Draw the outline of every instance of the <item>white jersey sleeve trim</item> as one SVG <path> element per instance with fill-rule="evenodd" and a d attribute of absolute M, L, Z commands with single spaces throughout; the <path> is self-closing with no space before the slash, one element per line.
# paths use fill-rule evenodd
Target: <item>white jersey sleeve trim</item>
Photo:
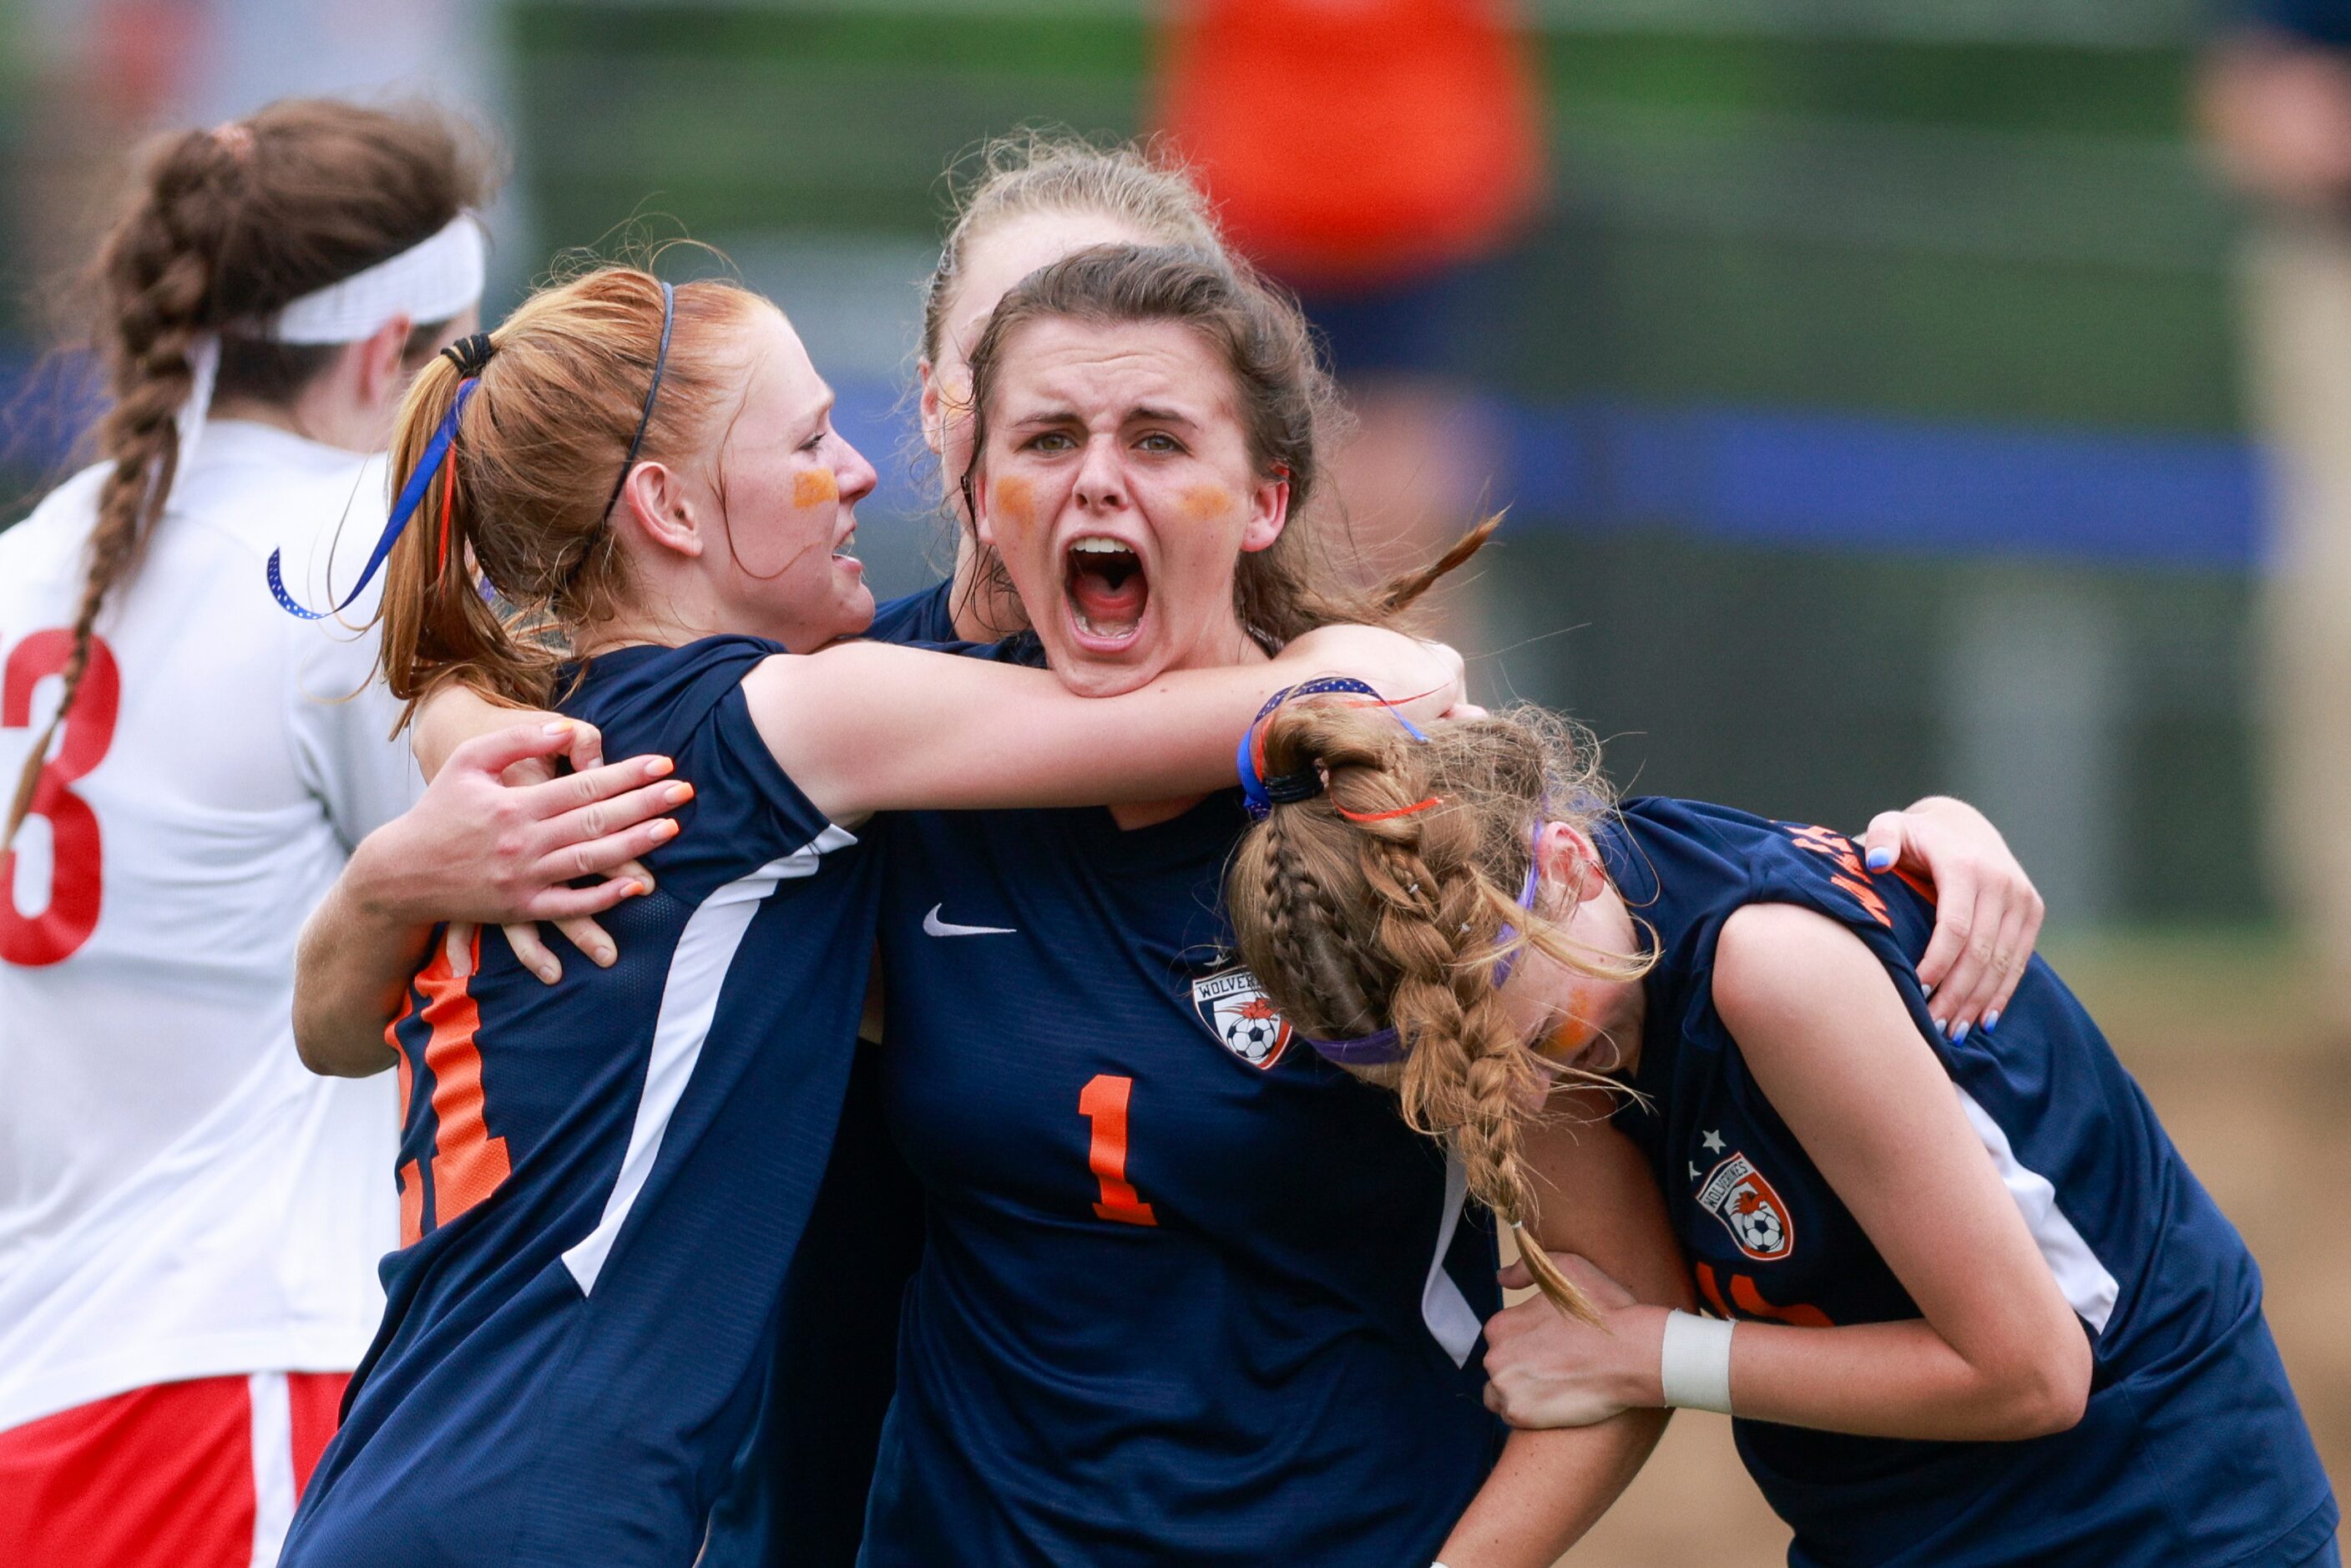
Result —
<path fill-rule="evenodd" d="M 620 1172 L 595 1229 L 562 1255 L 584 1295 L 591 1293 L 622 1229 L 657 1162 L 666 1128 L 699 1061 L 723 986 L 741 941 L 762 902 L 782 883 L 815 875 L 825 854 L 853 845 L 856 837 L 836 825 L 829 825 L 807 845 L 716 890 L 689 916 L 669 966 L 636 1115 Z"/>
<path fill-rule="evenodd" d="M 1458 1365 L 1464 1366 L 1482 1331 L 1479 1317 L 1458 1285 L 1445 1269 L 1445 1260 L 1454 1239 L 1467 1197 L 1466 1167 L 1458 1156 L 1447 1154 L 1442 1221 L 1422 1297 L 1422 1316 L 1432 1335 Z"/>
<path fill-rule="evenodd" d="M 1953 1084 L 1964 1110 L 2026 1223 L 2058 1286 L 2077 1315 L 2094 1329 L 2103 1333 L 2118 1299 L 2119 1282 L 2101 1263 L 2079 1231 L 2057 1207 L 2053 1186 L 2047 1178 L 2020 1164 L 2004 1130 L 1963 1087 Z"/>

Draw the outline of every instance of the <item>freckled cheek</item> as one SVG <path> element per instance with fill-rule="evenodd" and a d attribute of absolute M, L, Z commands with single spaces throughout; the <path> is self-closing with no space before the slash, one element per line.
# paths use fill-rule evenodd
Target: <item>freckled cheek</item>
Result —
<path fill-rule="evenodd" d="M 794 507 L 804 509 L 837 501 L 840 494 L 838 482 L 830 468 L 803 469 L 794 476 L 792 496 Z"/>

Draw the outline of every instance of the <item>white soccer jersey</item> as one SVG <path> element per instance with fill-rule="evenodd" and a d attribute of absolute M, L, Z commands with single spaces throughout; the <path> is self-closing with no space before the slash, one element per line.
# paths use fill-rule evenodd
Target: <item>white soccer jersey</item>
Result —
<path fill-rule="evenodd" d="M 366 831 L 411 803 L 421 785 L 404 743 L 388 737 L 396 709 L 371 673 L 375 636 L 287 615 L 264 580 L 268 552 L 285 547 L 287 586 L 313 606 L 350 585 L 383 518 L 383 465 L 256 423 L 215 420 L 174 489 L 142 566 L 99 618 L 100 647 L 53 755 L 52 779 L 18 838 L 13 883 L 0 875 L 0 1429 L 150 1383 L 235 1373 L 349 1370 L 362 1354 L 382 1309 L 374 1265 L 398 1240 L 392 1166 L 397 1129 L 392 1075 L 343 1082 L 308 1073 L 290 1038 L 291 984 L 298 928 Z M 27 748 L 56 706 L 102 467 L 75 476 L 0 540 L 0 789 L 12 790 Z"/>

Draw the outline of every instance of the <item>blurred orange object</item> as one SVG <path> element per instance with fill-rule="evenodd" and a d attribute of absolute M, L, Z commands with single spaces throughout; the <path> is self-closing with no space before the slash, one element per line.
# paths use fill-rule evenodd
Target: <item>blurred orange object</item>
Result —
<path fill-rule="evenodd" d="M 1309 287 L 1382 283 L 1495 251 L 1538 207 L 1545 179 L 1542 124 L 1531 47 L 1510 0 L 1181 0 L 1164 36 L 1159 120 L 1218 204 L 1220 220 L 1236 246 L 1288 281 Z"/>

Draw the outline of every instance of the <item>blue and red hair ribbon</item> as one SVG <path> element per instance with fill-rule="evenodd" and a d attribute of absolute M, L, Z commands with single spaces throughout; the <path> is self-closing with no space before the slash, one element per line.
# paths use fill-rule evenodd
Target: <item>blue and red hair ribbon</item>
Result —
<path fill-rule="evenodd" d="M 1245 732 L 1238 748 L 1237 764 L 1245 805 L 1254 820 L 1265 821 L 1274 805 L 1300 802 L 1323 793 L 1328 784 L 1316 766 L 1268 779 L 1264 776 L 1260 732 L 1263 723 L 1285 702 L 1298 696 L 1332 693 L 1367 695 L 1392 714 L 1414 739 L 1425 742 L 1427 737 L 1363 681 L 1333 675 L 1316 679 L 1274 693 Z M 1351 1039 L 1307 1041 L 1316 1052 L 1335 1064 L 1347 1067 L 1387 1065 L 1404 1060 L 1409 1050 L 1396 1029 L 1391 1027 Z M 1489 984 L 1498 988 L 1506 982 L 1516 963 L 1518 930 L 1507 924 L 1496 935 L 1497 956 Z M 1540 842 L 1543 821 L 1539 817 L 1531 833 L 1531 862 L 1516 903 L 1520 910 L 1531 912 L 1540 884 Z M 1408 815 L 1441 803 L 1433 796 L 1410 805 L 1379 812 L 1355 813 L 1335 806 L 1349 820 L 1365 823 Z"/>
<path fill-rule="evenodd" d="M 1245 805 L 1253 820 L 1264 821 L 1275 804 L 1297 803 L 1322 793 L 1325 787 L 1319 769 L 1310 765 L 1309 768 L 1268 779 L 1262 774 L 1261 727 L 1283 703 L 1297 697 L 1328 694 L 1363 695 L 1390 713 L 1415 740 L 1425 742 L 1427 737 L 1365 682 L 1346 676 L 1322 676 L 1277 691 L 1265 703 L 1240 739 L 1237 753 L 1237 767 Z"/>
<path fill-rule="evenodd" d="M 267 583 L 278 604 L 290 614 L 304 620 L 321 620 L 341 612 L 359 598 L 381 567 L 414 514 L 444 461 L 450 460 L 462 413 L 479 383 L 478 378 L 470 376 L 461 383 L 450 408 L 434 433 L 394 503 L 381 537 L 351 591 L 328 611 L 311 611 L 295 601 L 282 580 L 281 549 L 273 549 L 266 567 Z"/>

